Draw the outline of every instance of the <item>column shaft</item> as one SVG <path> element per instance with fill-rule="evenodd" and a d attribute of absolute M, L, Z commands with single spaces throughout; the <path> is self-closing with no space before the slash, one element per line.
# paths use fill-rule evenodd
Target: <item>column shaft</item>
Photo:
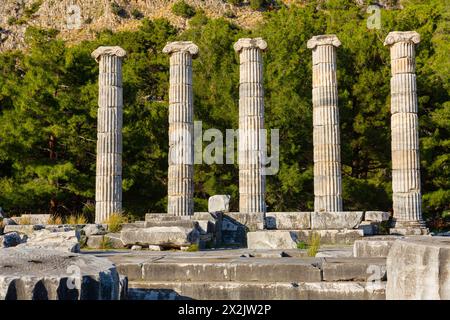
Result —
<path fill-rule="evenodd" d="M 99 63 L 99 90 L 97 126 L 97 150 L 96 173 L 96 215 L 95 219 L 96 223 L 104 223 L 112 213 L 121 213 L 122 209 L 122 134 L 123 112 L 122 79 L 122 59 L 125 55 L 125 51 L 118 47 L 100 47 L 91 54 Z"/>
<path fill-rule="evenodd" d="M 168 191 L 168 214 L 178 216 L 186 216 L 193 215 L 194 209 L 193 197 L 194 191 L 193 177 L 194 173 L 194 159 L 193 106 L 192 71 L 192 61 L 193 55 L 197 55 L 198 49 L 192 42 L 174 42 L 169 44 L 164 48 L 163 52 L 170 54 L 170 74 L 169 109 L 169 146 Z"/>
<path fill-rule="evenodd" d="M 239 160 L 239 211 L 242 213 L 266 213 L 265 194 L 265 181 L 263 157 L 264 144 L 266 143 L 265 139 L 262 135 L 264 134 L 264 100 L 263 77 L 263 67 L 262 50 L 265 50 L 267 46 L 266 42 L 260 38 L 250 39 L 240 39 L 235 45 L 235 49 L 240 55 L 240 75 L 239 98 L 239 134 L 238 138 Z"/>
<path fill-rule="evenodd" d="M 313 37 L 308 43 L 308 47 L 312 49 L 313 75 L 313 79 L 312 83 L 313 87 L 312 93 L 313 105 L 313 137 L 314 159 L 314 210 L 318 212 L 324 211 L 329 212 L 342 211 L 342 190 L 341 167 L 340 140 L 338 98 L 336 70 L 336 47 L 341 44 L 335 35 L 322 35 Z"/>
<path fill-rule="evenodd" d="M 419 147 L 417 91 L 415 69 L 415 46 L 420 40 L 420 36 L 414 32 L 390 32 L 384 44 L 390 46 L 391 58 L 391 130 L 392 172 L 393 204 L 395 227 L 423 227 L 421 202 L 420 179 Z"/>

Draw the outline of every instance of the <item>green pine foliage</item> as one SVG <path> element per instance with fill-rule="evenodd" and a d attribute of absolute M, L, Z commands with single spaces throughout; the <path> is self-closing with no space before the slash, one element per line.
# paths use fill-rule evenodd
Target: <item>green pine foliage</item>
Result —
<path fill-rule="evenodd" d="M 449 216 L 450 206 L 450 109 L 449 12 L 444 0 L 418 1 L 403 1 L 403 9 L 381 11 L 381 29 L 368 29 L 366 25 L 368 14 L 351 0 L 331 0 L 326 2 L 312 1 L 303 5 L 286 7 L 265 13 L 263 24 L 252 30 L 243 30 L 225 19 L 209 19 L 201 10 L 190 20 L 190 28 L 182 33 L 165 20 L 143 20 L 139 31 L 113 33 L 106 31 L 99 34 L 97 39 L 70 46 L 57 39 L 55 31 L 29 28 L 26 37 L 28 52 L 7 52 L 0 55 L 0 206 L 11 213 L 52 211 L 64 215 L 83 211 L 94 200 L 98 66 L 89 54 L 100 45 L 120 45 L 128 52 L 123 68 L 124 89 L 123 188 L 124 209 L 134 216 L 141 216 L 146 212 L 164 212 L 167 202 L 168 104 L 168 58 L 161 50 L 169 40 L 192 40 L 199 46 L 199 56 L 194 61 L 194 90 L 195 120 L 203 120 L 203 129 L 216 128 L 222 130 L 238 127 L 239 71 L 238 56 L 232 48 L 239 37 L 263 37 L 269 44 L 264 54 L 265 116 L 266 128 L 280 128 L 280 172 L 276 175 L 267 177 L 267 202 L 270 211 L 300 211 L 313 209 L 313 153 L 312 149 L 311 52 L 305 44 L 313 35 L 335 33 L 343 43 L 337 52 L 343 179 L 344 206 L 346 210 L 391 210 L 390 121 L 390 54 L 383 42 L 389 31 L 416 30 L 421 34 L 421 42 L 417 47 L 417 73 L 420 131 L 423 207 L 427 219 Z M 195 211 L 206 210 L 208 197 L 215 194 L 232 194 L 231 210 L 238 210 L 238 165 L 203 165 L 195 165 Z"/>

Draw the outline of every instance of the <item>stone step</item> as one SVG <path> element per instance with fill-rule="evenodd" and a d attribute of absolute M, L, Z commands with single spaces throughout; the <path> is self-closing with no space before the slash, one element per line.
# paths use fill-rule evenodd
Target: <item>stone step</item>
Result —
<path fill-rule="evenodd" d="M 279 282 L 275 283 L 265 282 L 192 282 L 158 281 L 147 282 L 137 281 L 130 281 L 128 289 L 128 300 L 183 300 L 187 299 L 210 300 L 324 300 L 331 299 L 366 300 L 384 300 L 386 283 L 380 282 L 375 284 L 362 282 L 301 282 L 297 283 L 289 282 Z"/>

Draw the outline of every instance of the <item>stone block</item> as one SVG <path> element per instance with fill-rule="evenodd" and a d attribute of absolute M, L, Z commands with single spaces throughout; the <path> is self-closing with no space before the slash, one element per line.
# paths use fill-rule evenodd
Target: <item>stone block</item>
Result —
<path fill-rule="evenodd" d="M 224 214 L 224 216 L 233 222 L 244 226 L 250 231 L 263 230 L 264 228 L 264 213 L 245 213 L 233 212 L 229 212 Z"/>
<path fill-rule="evenodd" d="M 107 233 L 109 234 L 99 235 L 92 235 L 87 238 L 87 242 L 86 243 L 87 247 L 94 249 L 120 249 L 125 248 L 125 246 L 120 237 L 120 233 Z"/>
<path fill-rule="evenodd" d="M 135 244 L 140 245 L 157 245 L 170 248 L 178 248 L 182 246 L 188 246 L 195 243 L 198 243 L 199 239 L 199 231 L 195 228 L 173 227 L 152 227 L 148 228 L 142 228 L 126 230 L 121 231 L 121 239 L 126 246 L 130 246 Z"/>
<path fill-rule="evenodd" d="M 358 257 L 362 258 L 367 257 L 387 257 L 387 256 L 392 245 L 395 241 L 402 238 L 398 236 L 375 236 L 373 237 L 368 237 L 364 239 L 360 240 L 355 240 L 353 248 L 353 253 L 354 257 Z"/>
<path fill-rule="evenodd" d="M 364 215 L 362 211 L 345 211 L 341 212 L 311 212 L 311 228 L 315 230 L 345 229 L 354 229 L 358 227 L 363 219 Z"/>
<path fill-rule="evenodd" d="M 229 212 L 230 195 L 215 195 L 211 197 L 210 197 L 208 201 L 208 211 L 213 213 L 216 212 L 221 212 L 226 213 L 224 212 Z"/>
<path fill-rule="evenodd" d="M 381 222 L 388 221 L 390 217 L 390 213 L 389 212 L 379 211 L 366 211 L 364 214 L 364 221 L 379 222 Z"/>
<path fill-rule="evenodd" d="M 357 258 L 324 258 L 321 268 L 323 273 L 323 281 L 333 282 L 334 281 L 364 281 L 377 282 L 386 280 L 386 260 L 383 258 L 363 258 L 365 259 Z"/>
<path fill-rule="evenodd" d="M 353 229 L 351 230 L 298 230 L 294 231 L 297 235 L 299 241 L 308 242 L 311 237 L 312 233 L 318 233 L 320 236 L 320 244 L 341 244 L 346 245 L 353 244 L 355 241 L 363 238 L 364 234 L 363 230 Z"/>
<path fill-rule="evenodd" d="M 107 233 L 104 227 L 100 224 L 89 224 L 82 228 L 82 233 L 88 237 L 92 235 L 103 235 Z"/>
<path fill-rule="evenodd" d="M 297 248 L 298 237 L 296 232 L 280 230 L 273 230 L 269 231 L 263 231 L 247 232 L 247 247 L 250 249 L 293 249 Z"/>
<path fill-rule="evenodd" d="M 137 222 L 129 223 L 125 223 L 121 225 L 121 230 L 126 230 L 130 229 L 143 228 L 145 227 L 145 221 L 135 221 Z"/>
<path fill-rule="evenodd" d="M 79 242 L 80 238 L 80 232 L 76 230 L 73 230 L 65 232 L 53 232 L 46 229 L 36 231 L 29 235 L 27 241 L 17 246 L 18 247 L 26 247 L 44 249 L 48 249 L 60 251 L 71 252 L 80 252 L 80 246 Z"/>
<path fill-rule="evenodd" d="M 311 225 L 310 220 L 311 212 L 267 212 L 265 220 L 267 229 L 287 230 L 306 229 L 310 229 Z"/>
<path fill-rule="evenodd" d="M 20 235 L 16 232 L 11 232 L 1 236 L 0 237 L 0 248 L 5 248 L 14 247 L 20 244 L 23 240 Z"/>
<path fill-rule="evenodd" d="M 359 224 L 358 229 L 363 231 L 365 237 L 366 236 L 372 236 L 376 234 L 377 232 L 377 227 L 374 223 L 367 221 L 362 221 L 360 225 Z"/>
<path fill-rule="evenodd" d="M 388 277 L 386 291 L 386 299 L 391 300 L 450 300 L 450 239 L 445 237 L 415 236 L 395 241 L 390 250 L 387 259 L 387 271 Z"/>

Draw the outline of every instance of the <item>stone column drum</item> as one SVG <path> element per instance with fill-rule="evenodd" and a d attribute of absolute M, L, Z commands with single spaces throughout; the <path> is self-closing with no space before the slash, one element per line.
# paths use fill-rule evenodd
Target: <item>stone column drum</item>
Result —
<path fill-rule="evenodd" d="M 235 51 L 240 54 L 240 75 L 239 98 L 239 133 L 238 137 L 239 151 L 239 211 L 242 213 L 266 213 L 265 194 L 265 178 L 264 171 L 263 154 L 265 139 L 262 135 L 264 127 L 264 100 L 263 77 L 263 68 L 262 51 L 266 50 L 267 44 L 262 38 L 242 38 L 237 41 L 234 46 Z"/>
<path fill-rule="evenodd" d="M 123 112 L 122 73 L 122 60 L 127 53 L 120 47 L 107 47 L 101 46 L 92 53 L 92 57 L 99 63 L 99 89 L 97 125 L 97 151 L 96 174 L 96 214 L 95 219 L 96 223 L 103 223 L 112 213 L 120 213 L 122 209 L 122 134 Z"/>
<path fill-rule="evenodd" d="M 420 35 L 416 32 L 390 32 L 385 40 L 384 45 L 390 47 L 391 61 L 391 131 L 392 173 L 394 224 L 396 229 L 406 228 L 408 233 L 423 233 L 419 231 L 425 227 L 422 218 L 420 180 L 419 146 L 417 93 L 415 69 L 415 45 L 420 42 Z"/>
<path fill-rule="evenodd" d="M 169 147 L 168 190 L 168 214 L 176 216 L 189 216 L 193 215 L 194 209 L 193 197 L 194 189 L 193 181 L 194 169 L 194 123 L 192 77 L 192 60 L 198 53 L 198 47 L 193 43 L 189 41 L 170 42 L 164 47 L 163 52 L 170 55 L 170 78 L 169 101 Z"/>
<path fill-rule="evenodd" d="M 314 176 L 314 210 L 317 212 L 337 212 L 343 210 L 342 197 L 341 160 L 339 119 L 338 98 L 336 70 L 336 49 L 341 44 L 338 38 L 334 35 L 318 35 L 310 39 L 307 43 L 307 47 L 312 50 L 313 77 L 312 81 L 313 119 Z"/>

